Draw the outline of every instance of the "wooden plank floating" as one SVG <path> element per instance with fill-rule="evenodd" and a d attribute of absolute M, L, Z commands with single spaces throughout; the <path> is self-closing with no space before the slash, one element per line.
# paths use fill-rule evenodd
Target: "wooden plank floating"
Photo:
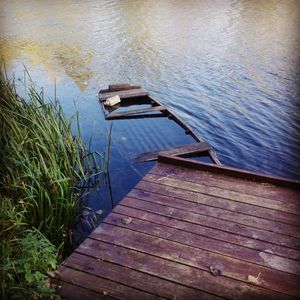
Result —
<path fill-rule="evenodd" d="M 116 91 L 103 93 L 99 93 L 99 98 L 101 102 L 103 102 L 107 100 L 107 98 L 117 95 L 122 99 L 140 97 L 147 96 L 148 94 L 149 93 L 143 90 L 144 89 L 138 88 L 140 89 L 136 89 L 122 90 Z"/>
<path fill-rule="evenodd" d="M 202 163 L 171 156 L 170 151 L 168 156 L 159 156 L 159 162 L 115 208 L 62 265 L 59 270 L 61 287 L 60 294 L 67 299 L 79 299 L 86 293 L 86 299 L 256 299 L 294 299 L 300 297 L 300 226 L 299 222 L 300 208 L 299 191 L 300 181 L 277 178 L 251 172 Z M 178 154 L 185 149 L 178 149 Z"/>
<path fill-rule="evenodd" d="M 103 103 L 110 97 L 118 95 L 121 100 L 121 106 L 124 105 L 128 106 L 128 102 L 134 101 L 132 104 L 136 105 L 141 104 L 149 104 L 152 106 L 150 108 L 131 110 L 123 112 L 117 113 L 113 113 L 113 111 L 118 109 L 120 105 L 116 105 L 116 108 L 109 108 L 109 114 L 105 114 L 106 120 L 129 119 L 143 118 L 160 116 L 162 115 L 150 115 L 150 113 L 155 112 L 161 112 L 164 116 L 169 118 L 176 122 L 179 126 L 185 130 L 186 134 L 190 134 L 198 143 L 204 142 L 190 127 L 179 119 L 171 110 L 167 108 L 158 101 L 150 97 L 148 93 L 139 86 L 135 86 L 126 83 L 122 84 L 109 85 L 109 89 L 100 90 L 99 95 L 99 99 L 105 112 L 107 109 Z M 222 165 L 218 158 L 216 154 L 212 148 L 207 150 L 209 156 L 216 165 Z M 151 161 L 157 159 L 157 155 L 153 153 Z M 143 161 L 143 157 L 140 157 L 139 161 Z M 148 161 L 146 155 L 144 161 Z M 198 151 L 201 152 L 206 152 L 204 151 Z"/>
<path fill-rule="evenodd" d="M 108 115 L 107 115 L 106 119 L 109 120 L 117 119 L 121 119 L 128 116 L 133 116 L 133 115 L 150 113 L 155 112 L 161 112 L 166 110 L 166 107 L 162 106 L 152 106 L 154 107 L 143 109 L 139 109 L 133 110 L 117 113 L 112 113 Z"/>
<path fill-rule="evenodd" d="M 134 86 L 130 84 L 125 84 L 127 83 L 123 84 L 122 83 L 120 84 L 110 84 L 108 90 L 111 91 L 120 91 L 124 90 L 139 89 L 142 87 L 140 86 Z"/>
<path fill-rule="evenodd" d="M 142 154 L 137 157 L 137 160 L 143 162 L 157 160 L 160 153 L 161 154 L 173 156 L 184 156 L 201 153 L 211 150 L 211 146 L 206 142 L 199 142 L 195 144 L 192 144 L 184 145 L 180 146 L 171 148 L 160 151 L 151 152 L 145 153 Z"/>

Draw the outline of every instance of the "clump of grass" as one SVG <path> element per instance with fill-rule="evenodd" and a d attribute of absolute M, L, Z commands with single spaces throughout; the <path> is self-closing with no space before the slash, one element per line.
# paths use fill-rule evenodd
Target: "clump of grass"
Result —
<path fill-rule="evenodd" d="M 1 220 L 0 232 L 1 244 L 1 268 L 2 296 L 8 295 L 3 289 L 11 289 L 24 291 L 30 287 L 38 289 L 42 293 L 43 287 L 41 283 L 44 279 L 43 275 L 48 267 L 53 267 L 53 263 L 42 265 L 41 261 L 34 267 L 34 257 L 43 247 L 50 249 L 45 260 L 52 263 L 54 252 L 57 259 L 70 248 L 72 237 L 72 230 L 75 219 L 80 213 L 86 204 L 87 191 L 83 188 L 95 173 L 97 169 L 95 153 L 91 154 L 84 146 L 80 136 L 79 127 L 76 137 L 72 132 L 71 120 L 66 117 L 60 104 L 56 101 L 45 101 L 43 93 L 33 86 L 31 79 L 28 86 L 24 85 L 26 92 L 26 99 L 17 94 L 15 80 L 9 80 L 3 70 L 0 73 L 0 188 Z M 20 255 L 14 249 L 22 249 L 27 253 Z M 44 296 L 50 291 L 45 288 Z M 30 252 L 30 248 L 37 251 Z"/>

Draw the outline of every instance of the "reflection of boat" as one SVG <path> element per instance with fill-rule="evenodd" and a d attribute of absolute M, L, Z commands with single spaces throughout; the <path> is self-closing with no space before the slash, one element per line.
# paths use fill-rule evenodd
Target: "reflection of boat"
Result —
<path fill-rule="evenodd" d="M 166 118 L 166 117 L 175 122 L 188 134 L 194 139 L 196 143 L 165 149 L 161 149 L 153 152 L 146 153 L 139 155 L 138 160 L 143 161 L 148 161 L 157 159 L 159 152 L 174 156 L 189 156 L 208 157 L 216 164 L 222 165 L 221 164 L 211 146 L 197 135 L 190 127 L 183 122 L 165 106 L 160 103 L 149 96 L 149 93 L 144 90 L 139 86 L 133 86 L 129 84 L 116 84 L 114 85 L 109 85 L 109 88 L 104 90 L 100 90 L 99 95 L 99 99 L 102 105 L 106 120 L 116 120 L 148 118 Z M 121 102 L 115 106 L 109 107 L 105 106 L 104 103 L 107 99 L 117 95 L 121 98 Z"/>

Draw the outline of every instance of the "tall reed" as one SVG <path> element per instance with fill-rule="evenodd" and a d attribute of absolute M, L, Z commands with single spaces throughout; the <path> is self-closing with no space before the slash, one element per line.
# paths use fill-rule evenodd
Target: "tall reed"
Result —
<path fill-rule="evenodd" d="M 60 104 L 56 101 L 52 102 L 46 102 L 43 93 L 33 86 L 31 81 L 27 82 L 27 100 L 17 95 L 15 82 L 8 79 L 2 70 L 0 76 L 0 139 L 1 143 L 0 152 L 0 193 L 8 197 L 25 212 L 25 221 L 28 225 L 38 229 L 57 247 L 62 250 L 75 218 L 79 213 L 85 203 L 86 190 L 81 188 L 95 171 L 95 157 L 86 150 L 78 133 L 74 136 L 71 129 L 71 120 L 67 119 Z"/>
<path fill-rule="evenodd" d="M 99 153 L 90 153 L 81 140 L 77 113 L 75 120 L 78 126 L 75 136 L 72 131 L 72 122 L 65 115 L 60 104 L 56 101 L 45 100 L 43 90 L 38 90 L 34 85 L 28 74 L 29 79 L 24 82 L 25 97 L 19 96 L 16 90 L 16 81 L 8 79 L 6 74 L 1 68 L 0 75 L 0 222 L 0 237 L 1 241 L 0 254 L 0 273 L 2 298 L 22 298 L 42 299 L 51 295 L 51 291 L 44 285 L 45 273 L 49 268 L 53 270 L 63 253 L 67 252 L 72 242 L 72 230 L 77 217 L 82 211 L 86 204 L 86 199 L 88 191 L 84 186 L 91 186 L 91 182 L 98 171 L 96 155 L 103 159 Z M 104 161 L 100 162 L 104 169 Z"/>

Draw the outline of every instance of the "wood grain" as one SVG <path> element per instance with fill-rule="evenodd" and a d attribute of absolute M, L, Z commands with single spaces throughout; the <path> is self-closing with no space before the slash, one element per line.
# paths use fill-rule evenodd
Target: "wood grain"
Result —
<path fill-rule="evenodd" d="M 68 299 L 211 299 L 291 299 L 300 298 L 300 246 L 299 199 L 297 182 L 276 178 L 205 164 L 179 159 L 179 166 L 166 164 L 167 161 L 177 164 L 168 153 L 167 159 L 153 168 L 104 220 L 59 268 L 61 289 L 59 294 Z"/>
<path fill-rule="evenodd" d="M 231 211 L 239 212 L 240 213 L 259 217 L 280 222 L 294 225 L 299 227 L 299 219 L 298 215 L 262 207 L 257 206 L 245 203 L 240 203 L 226 199 L 208 195 L 201 194 L 192 191 L 182 190 L 167 186 L 164 186 L 160 184 L 140 181 L 134 190 L 132 190 L 131 194 L 134 195 L 139 191 L 140 197 L 142 197 L 142 192 L 147 193 L 152 193 L 160 196 L 161 197 L 173 199 L 179 199 L 184 200 L 195 203 L 198 205 L 205 205 Z"/>
<path fill-rule="evenodd" d="M 89 238 L 84 241 L 82 245 L 77 248 L 76 252 L 119 264 L 133 269 L 137 269 L 148 274 L 151 274 L 160 278 L 164 278 L 180 285 L 192 287 L 195 289 L 216 295 L 220 295 L 227 299 L 235 299 L 239 300 L 250 299 L 293 299 L 290 296 L 272 291 L 252 284 L 230 279 L 224 276 L 214 276 L 208 269 L 205 271 L 158 257 L 154 256 L 110 243 Z M 198 299 L 206 299 L 200 295 Z"/>
<path fill-rule="evenodd" d="M 105 101 L 110 97 L 118 95 L 120 98 L 121 99 L 131 98 L 138 97 L 143 97 L 149 95 L 147 94 L 149 93 L 142 89 L 129 89 L 131 90 L 127 90 L 117 91 L 113 92 L 99 93 L 99 99 L 101 102 Z"/>
<path fill-rule="evenodd" d="M 114 208 L 114 212 L 138 219 L 147 220 L 150 222 L 173 228 L 178 229 L 184 232 L 193 233 L 204 237 L 208 237 L 212 239 L 221 241 L 226 243 L 223 248 L 227 249 L 226 244 L 228 243 L 233 244 L 236 249 L 240 249 L 240 247 L 249 249 L 253 249 L 260 252 L 273 253 L 274 255 L 292 259 L 295 260 L 300 260 L 300 251 L 286 247 L 251 238 L 246 237 L 236 234 L 227 232 L 213 228 L 207 227 L 208 224 L 202 225 L 192 223 L 155 213 L 156 212 L 152 213 L 135 208 L 130 207 L 121 205 Z"/>
<path fill-rule="evenodd" d="M 170 196 L 168 197 L 158 194 L 152 193 L 148 191 L 134 189 L 127 195 L 130 197 L 163 205 L 180 209 L 184 211 L 188 211 L 229 221 L 231 221 L 237 224 L 246 225 L 257 228 L 286 235 L 300 238 L 300 227 L 289 224 L 279 222 L 275 220 L 277 211 L 272 210 L 274 216 L 274 220 L 270 220 L 263 217 L 259 217 L 248 214 L 248 209 L 241 212 L 233 211 L 208 205 L 205 205 L 198 202 L 188 201 L 181 199 L 175 198 Z M 251 206 L 249 210 L 251 210 Z"/>
<path fill-rule="evenodd" d="M 155 237 L 149 235 L 108 224 L 101 224 L 89 237 L 102 241 L 109 242 L 141 252 L 150 254 L 155 256 L 203 270 L 209 270 L 211 266 L 215 267 L 221 271 L 222 276 L 237 280 L 243 282 L 247 282 L 248 275 L 256 277 L 260 272 L 262 275 L 260 286 L 272 290 L 285 293 L 292 296 L 300 296 L 299 285 L 299 277 L 295 275 L 267 268 L 221 255 L 204 250 Z M 118 236 L 117 240 L 114 238 Z"/>
<path fill-rule="evenodd" d="M 183 145 L 176 147 L 171 148 L 158 151 L 144 153 L 138 156 L 137 159 L 139 161 L 144 162 L 148 161 L 157 160 L 158 157 L 160 153 L 165 153 L 169 155 L 176 156 L 183 156 L 188 155 L 205 152 L 211 150 L 211 146 L 206 142 L 198 142 L 198 143 Z"/>
<path fill-rule="evenodd" d="M 217 229 L 226 232 L 228 232 L 263 241 L 265 241 L 279 245 L 296 249 L 300 250 L 300 240 L 296 238 L 272 232 L 266 231 L 265 230 L 247 226 L 236 223 L 215 218 L 187 211 L 185 211 L 175 208 L 161 205 L 154 203 L 150 203 L 146 201 L 138 201 L 135 199 L 127 197 L 122 200 L 122 205 L 131 207 L 136 208 L 168 217 L 171 217 L 176 219 Z"/>
<path fill-rule="evenodd" d="M 68 258 L 64 265 L 77 270 L 118 282 L 124 285 L 128 286 L 157 295 L 166 299 L 174 299 L 174 295 L 178 299 L 185 299 L 188 295 L 188 299 L 193 299 L 197 300 L 201 297 L 212 300 L 223 299 L 207 293 L 201 292 L 192 288 L 181 286 L 177 286 L 174 282 L 142 272 L 134 270 L 125 266 L 108 262 L 104 260 L 84 255 L 75 252 L 71 257 Z"/>
<path fill-rule="evenodd" d="M 246 194 L 287 202 L 290 202 L 300 204 L 300 190 L 289 188 L 261 182 L 261 183 L 249 180 L 242 179 L 215 173 L 204 171 L 186 168 L 169 164 L 160 163 L 155 165 L 150 171 L 149 173 L 164 176 L 168 176 L 183 180 L 226 189 L 239 192 L 241 191 Z"/>
<path fill-rule="evenodd" d="M 153 106 L 153 107 L 142 109 L 131 110 L 118 113 L 112 113 L 107 115 L 106 118 L 107 120 L 120 119 L 126 118 L 126 117 L 135 115 L 148 113 L 155 112 L 161 112 L 166 110 L 166 107 L 162 106 Z"/>

